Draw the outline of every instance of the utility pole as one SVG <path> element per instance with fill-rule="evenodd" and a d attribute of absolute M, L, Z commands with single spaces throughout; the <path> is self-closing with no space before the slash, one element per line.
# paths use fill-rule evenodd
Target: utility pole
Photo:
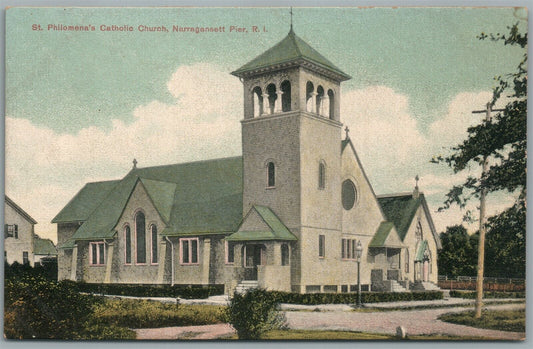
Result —
<path fill-rule="evenodd" d="M 485 236 L 486 232 L 485 221 L 486 201 L 487 189 L 482 182 L 484 177 L 488 171 L 488 155 L 483 155 L 482 170 L 480 185 L 482 186 L 480 194 L 480 207 L 479 220 L 480 224 L 479 233 L 478 260 L 477 275 L 476 290 L 475 313 L 475 318 L 481 318 L 483 294 L 484 263 L 485 245 Z M 472 111 L 472 113 L 485 113 L 486 115 L 485 121 L 491 121 L 491 111 L 503 111 L 506 109 L 499 109 L 491 110 L 491 103 L 489 102 L 486 106 L 486 110 L 482 110 Z"/>

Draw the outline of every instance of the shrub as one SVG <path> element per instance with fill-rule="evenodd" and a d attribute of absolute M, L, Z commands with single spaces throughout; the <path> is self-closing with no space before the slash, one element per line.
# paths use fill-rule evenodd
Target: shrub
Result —
<path fill-rule="evenodd" d="M 10 277 L 5 279 L 5 319 L 4 330 L 6 338 L 15 339 L 78 339 L 84 336 L 84 327 L 94 303 L 99 301 L 93 297 L 81 295 L 69 285 L 50 281 L 41 276 L 22 275 L 18 277 Z"/>
<path fill-rule="evenodd" d="M 253 289 L 243 294 L 236 293 L 233 297 L 226 311 L 227 321 L 234 327 L 237 332 L 239 339 L 259 339 L 263 333 L 271 330 L 280 329 L 285 327 L 285 317 L 279 310 L 279 303 L 273 294 L 262 289 Z"/>
<path fill-rule="evenodd" d="M 202 305 L 193 305 L 165 304 L 155 301 L 123 299 L 119 300 L 115 299 L 110 299 L 96 305 L 92 316 L 95 323 L 110 324 L 117 326 L 132 328 L 151 328 L 171 326 L 187 326 L 202 325 L 220 323 L 224 320 L 222 306 Z"/>
<path fill-rule="evenodd" d="M 356 303 L 357 297 L 357 293 L 315 293 L 305 294 L 271 291 L 270 293 L 278 303 L 298 304 L 311 305 L 324 304 L 352 304 Z M 362 302 L 365 303 L 388 302 L 402 301 L 429 300 L 442 299 L 444 294 L 440 291 L 425 291 L 421 292 L 402 292 L 398 293 L 390 292 L 366 292 L 361 294 Z"/>
<path fill-rule="evenodd" d="M 96 294 L 119 295 L 142 297 L 178 297 L 186 299 L 204 299 L 214 295 L 220 295 L 224 293 L 224 285 L 204 286 L 206 285 L 153 285 L 131 284 L 108 284 L 86 283 L 80 282 L 78 283 L 70 281 L 70 283 L 74 284 L 78 291 L 83 292 Z"/>

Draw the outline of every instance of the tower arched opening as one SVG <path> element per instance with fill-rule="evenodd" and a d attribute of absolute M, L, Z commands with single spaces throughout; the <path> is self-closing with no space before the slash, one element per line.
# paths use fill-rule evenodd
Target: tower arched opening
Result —
<path fill-rule="evenodd" d="M 291 110 L 291 86 L 290 81 L 286 80 L 281 83 L 280 87 L 282 94 L 282 112 L 286 112 Z"/>
<path fill-rule="evenodd" d="M 317 89 L 316 102 L 316 113 L 320 115 L 324 115 L 323 108 L 324 97 L 325 95 L 324 89 L 323 87 L 319 85 Z"/>
<path fill-rule="evenodd" d="M 306 111 L 309 112 L 314 112 L 315 102 L 316 101 L 315 97 L 314 86 L 312 82 L 308 81 L 306 85 Z"/>
<path fill-rule="evenodd" d="M 257 117 L 263 114 L 263 99 L 261 87 L 257 86 L 252 90 L 253 115 L 253 117 Z"/>
<path fill-rule="evenodd" d="M 333 92 L 330 88 L 327 93 L 329 101 L 329 104 L 328 109 L 329 115 L 327 115 L 331 120 L 335 119 L 335 97 Z"/>
<path fill-rule="evenodd" d="M 269 84 L 266 89 L 266 93 L 268 94 L 268 108 L 267 113 L 272 115 L 275 111 L 275 107 L 277 96 L 276 90 L 276 86 L 273 84 Z"/>

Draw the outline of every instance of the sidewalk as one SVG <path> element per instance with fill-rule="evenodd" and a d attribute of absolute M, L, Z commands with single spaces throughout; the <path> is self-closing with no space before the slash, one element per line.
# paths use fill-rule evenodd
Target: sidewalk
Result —
<path fill-rule="evenodd" d="M 417 309 L 430 307 L 433 308 L 448 307 L 467 306 L 474 305 L 475 299 L 449 298 L 439 300 L 411 301 L 389 302 L 385 302 L 362 304 L 365 309 L 387 310 L 388 309 Z M 281 310 L 286 311 L 317 311 L 326 312 L 331 311 L 335 312 L 344 311 L 354 311 L 354 304 L 331 304 L 309 305 L 287 304 L 281 304 Z M 180 304 L 214 305 L 225 306 L 229 304 L 229 297 L 226 295 L 220 295 L 216 296 L 212 296 L 206 299 L 179 299 Z M 106 295 L 106 297 L 128 299 L 137 299 L 158 301 L 164 303 L 176 303 L 177 299 L 169 297 L 138 297 L 124 296 Z M 525 302 L 525 299 L 485 299 L 483 304 L 502 303 L 520 303 Z"/>

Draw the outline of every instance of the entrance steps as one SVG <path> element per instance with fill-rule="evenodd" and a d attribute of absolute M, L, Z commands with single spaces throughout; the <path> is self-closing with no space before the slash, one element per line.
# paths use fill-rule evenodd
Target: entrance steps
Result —
<path fill-rule="evenodd" d="M 391 286 L 392 292 L 407 292 L 407 289 L 401 285 L 395 280 L 390 280 L 391 282 Z"/>
<path fill-rule="evenodd" d="M 431 282 L 422 281 L 419 281 L 415 282 L 412 288 L 413 290 L 422 291 L 441 291 L 441 289 L 435 284 Z"/>
<path fill-rule="evenodd" d="M 245 293 L 249 290 L 251 289 L 258 288 L 259 287 L 258 282 L 257 280 L 243 280 L 236 286 L 235 291 L 237 293 Z"/>

